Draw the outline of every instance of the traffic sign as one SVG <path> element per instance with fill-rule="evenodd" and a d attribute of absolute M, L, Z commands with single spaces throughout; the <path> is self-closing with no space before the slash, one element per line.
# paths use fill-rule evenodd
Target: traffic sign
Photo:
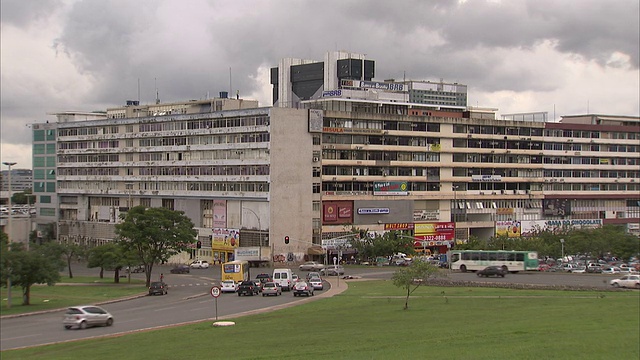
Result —
<path fill-rule="evenodd" d="M 220 296 L 221 292 L 221 288 L 217 286 L 213 286 L 210 291 L 210 293 L 214 298 L 218 298 Z"/>

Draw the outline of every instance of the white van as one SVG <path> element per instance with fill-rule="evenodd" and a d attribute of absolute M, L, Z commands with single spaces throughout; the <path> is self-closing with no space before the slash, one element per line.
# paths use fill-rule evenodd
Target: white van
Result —
<path fill-rule="evenodd" d="M 272 277 L 273 281 L 281 286 L 283 291 L 290 291 L 293 286 L 292 273 L 292 269 L 281 268 L 283 269 L 274 269 Z"/>

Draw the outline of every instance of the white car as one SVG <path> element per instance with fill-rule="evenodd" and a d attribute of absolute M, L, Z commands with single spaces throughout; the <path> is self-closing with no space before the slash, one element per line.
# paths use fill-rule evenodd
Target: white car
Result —
<path fill-rule="evenodd" d="M 610 285 L 614 286 L 615 287 L 620 287 L 633 288 L 640 289 L 640 275 L 625 275 L 618 279 L 615 279 L 610 281 Z"/>
<path fill-rule="evenodd" d="M 316 262 L 314 261 L 309 261 L 300 265 L 299 268 L 300 271 L 318 271 L 324 268 L 324 265 Z"/>
<path fill-rule="evenodd" d="M 198 269 L 205 269 L 209 268 L 209 265 L 208 261 L 204 260 L 199 260 L 192 262 L 190 265 L 191 268 Z"/>
<path fill-rule="evenodd" d="M 234 293 L 237 292 L 238 288 L 238 283 L 237 283 L 233 280 L 226 280 L 221 282 L 221 292 L 225 293 L 230 292 Z"/>
<path fill-rule="evenodd" d="M 308 282 L 313 288 L 315 290 L 323 290 L 323 281 L 319 278 L 311 278 Z"/>
<path fill-rule="evenodd" d="M 602 274 L 620 274 L 620 268 L 616 267 L 609 267 L 602 270 Z"/>

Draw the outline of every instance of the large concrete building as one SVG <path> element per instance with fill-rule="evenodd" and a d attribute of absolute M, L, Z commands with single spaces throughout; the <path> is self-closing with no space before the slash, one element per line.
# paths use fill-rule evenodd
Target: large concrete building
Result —
<path fill-rule="evenodd" d="M 373 234 L 398 229 L 416 240 L 416 247 L 441 252 L 470 237 L 487 238 L 497 235 L 521 236 L 545 227 L 578 227 L 620 224 L 637 233 L 640 220 L 640 118 L 631 116 L 584 115 L 563 117 L 561 122 L 548 122 L 544 113 L 516 114 L 496 120 L 496 109 L 466 107 L 466 86 L 453 84 L 440 88 L 423 81 L 374 81 L 374 63 L 358 54 L 328 53 L 323 63 L 285 58 L 270 74 L 274 90 L 274 107 L 261 107 L 251 100 L 220 98 L 167 104 L 140 105 L 136 103 L 108 110 L 102 117 L 77 121 L 59 121 L 55 124 L 57 151 L 55 170 L 57 206 L 55 210 L 61 239 L 95 245 L 111 241 L 120 215 L 133 205 L 161 206 L 184 211 L 195 223 L 202 246 L 173 261 L 230 259 L 234 251 L 254 260 L 297 261 L 317 256 L 356 226 Z M 443 99 L 412 95 L 417 91 L 447 91 L 447 94 L 428 93 Z"/>

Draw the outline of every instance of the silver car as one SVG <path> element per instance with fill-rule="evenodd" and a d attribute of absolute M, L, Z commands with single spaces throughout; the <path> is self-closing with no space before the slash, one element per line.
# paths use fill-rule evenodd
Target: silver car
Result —
<path fill-rule="evenodd" d="M 114 320 L 112 315 L 104 309 L 100 307 L 92 305 L 69 307 L 67 310 L 63 319 L 63 324 L 65 329 L 71 329 L 72 327 L 76 327 L 82 329 L 93 326 L 110 326 L 113 324 Z"/>

